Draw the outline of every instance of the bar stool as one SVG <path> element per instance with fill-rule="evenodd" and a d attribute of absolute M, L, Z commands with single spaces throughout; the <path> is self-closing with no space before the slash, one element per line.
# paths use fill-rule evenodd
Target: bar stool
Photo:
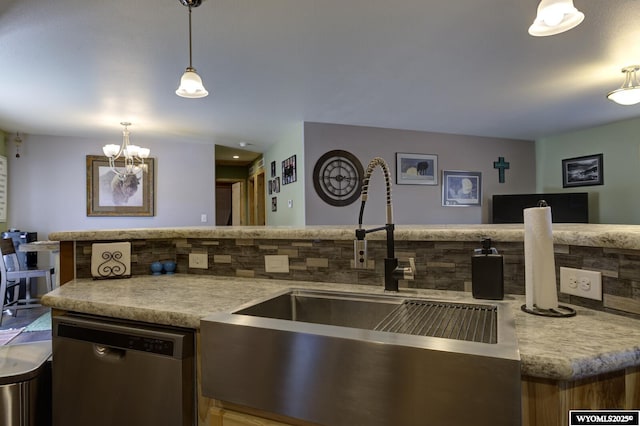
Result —
<path fill-rule="evenodd" d="M 41 306 L 38 299 L 31 296 L 31 278 L 43 277 L 45 280 L 47 291 L 52 291 L 52 277 L 55 273 L 55 269 L 23 269 L 21 267 L 11 238 L 0 239 L 0 324 L 1 324 L 5 309 L 23 309 Z M 25 286 L 25 298 L 20 300 L 19 296 L 20 290 L 19 286 L 23 283 L 23 278 Z"/>

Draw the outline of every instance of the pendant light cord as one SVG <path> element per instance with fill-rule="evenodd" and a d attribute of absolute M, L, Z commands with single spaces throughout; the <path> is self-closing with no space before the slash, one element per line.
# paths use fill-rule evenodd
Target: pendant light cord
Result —
<path fill-rule="evenodd" d="M 192 69 L 192 30 L 191 15 L 192 9 L 190 5 L 188 7 L 189 13 L 188 17 L 189 21 L 189 68 Z"/>

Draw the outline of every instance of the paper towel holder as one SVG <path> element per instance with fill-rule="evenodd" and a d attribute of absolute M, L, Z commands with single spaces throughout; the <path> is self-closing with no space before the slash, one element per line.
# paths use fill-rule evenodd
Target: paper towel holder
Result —
<path fill-rule="evenodd" d="M 576 311 L 572 308 L 563 305 L 559 305 L 555 308 L 547 309 L 538 308 L 535 304 L 531 309 L 526 306 L 526 304 L 521 305 L 521 310 L 527 313 L 536 315 L 540 316 L 553 317 L 572 317 L 576 315 Z"/>
<path fill-rule="evenodd" d="M 560 305 L 554 308 L 546 309 L 540 308 L 533 304 L 532 308 L 527 307 L 524 303 L 521 307 L 521 310 L 527 313 L 536 315 L 541 316 L 561 318 L 564 317 L 572 317 L 576 315 L 576 311 L 572 308 L 566 306 Z M 543 199 L 538 201 L 538 207 L 548 207 L 548 203 Z"/>

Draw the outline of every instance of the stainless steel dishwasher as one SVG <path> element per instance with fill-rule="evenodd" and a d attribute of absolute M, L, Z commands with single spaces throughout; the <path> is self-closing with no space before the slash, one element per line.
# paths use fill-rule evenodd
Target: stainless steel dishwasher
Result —
<path fill-rule="evenodd" d="M 68 314 L 53 317 L 52 325 L 53 343 L 52 384 L 53 426 L 97 426 L 130 425 L 141 426 L 150 425 L 185 426 L 194 424 L 196 419 L 195 380 L 195 351 L 194 332 L 190 330 L 161 327 L 133 322 L 117 321 L 101 317 Z"/>

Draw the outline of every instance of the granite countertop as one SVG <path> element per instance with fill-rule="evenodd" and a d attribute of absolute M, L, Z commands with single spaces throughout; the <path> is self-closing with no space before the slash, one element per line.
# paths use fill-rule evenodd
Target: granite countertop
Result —
<path fill-rule="evenodd" d="M 48 235 L 49 240 L 64 241 L 78 241 L 191 238 L 286 239 L 303 239 L 350 240 L 354 239 L 356 225 L 348 226 L 261 227 L 214 227 L 137 228 L 54 232 Z M 524 228 L 522 224 L 463 224 L 459 225 L 396 225 L 394 236 L 396 240 L 421 241 L 478 241 L 485 237 L 504 242 L 517 242 L 524 241 Z M 640 225 L 570 224 L 553 224 L 554 243 L 586 246 L 631 249 L 640 249 Z M 374 233 L 367 236 L 368 239 L 385 239 L 384 233 Z M 377 225 L 364 225 L 368 229 Z"/>
<path fill-rule="evenodd" d="M 383 288 L 340 284 L 247 279 L 184 274 L 154 276 L 141 276 L 129 279 L 95 281 L 90 279 L 74 280 L 41 297 L 42 303 L 55 308 L 110 317 L 198 329 L 201 318 L 216 312 L 227 311 L 252 300 L 265 297 L 288 288 L 314 288 L 383 294 Z M 505 301 L 511 305 L 515 320 L 523 375 L 562 380 L 573 380 L 640 365 L 640 321 L 575 306 L 577 316 L 570 318 L 548 318 L 523 313 L 519 307 L 524 303 L 524 296 L 507 295 Z M 471 293 L 433 290 L 402 289 L 401 293 L 455 301 L 472 301 Z"/>

